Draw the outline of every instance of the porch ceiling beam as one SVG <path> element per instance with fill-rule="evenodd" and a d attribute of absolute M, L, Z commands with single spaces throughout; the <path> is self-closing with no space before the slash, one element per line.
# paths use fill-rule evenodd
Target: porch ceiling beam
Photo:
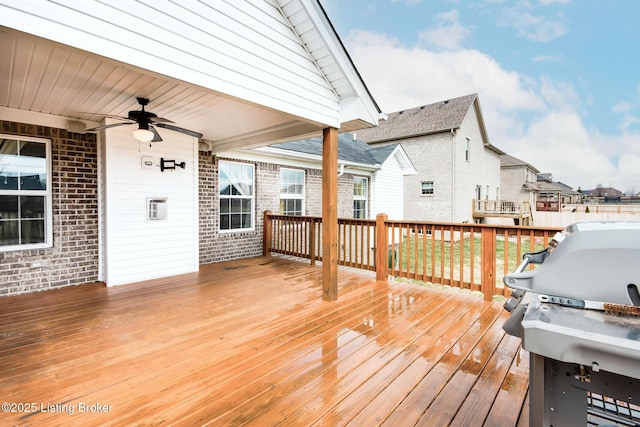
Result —
<path fill-rule="evenodd" d="M 324 301 L 335 301 L 338 297 L 337 292 L 338 280 L 337 276 L 338 268 L 338 217 L 337 213 L 338 185 L 338 128 L 324 128 L 323 133 L 322 187 L 322 245 L 323 250 L 322 257 L 322 279 L 323 291 L 322 296 Z"/>
<path fill-rule="evenodd" d="M 294 121 L 283 125 L 279 125 L 253 132 L 222 140 L 209 141 L 213 153 L 229 151 L 240 148 L 246 149 L 259 147 L 289 140 L 300 139 L 310 135 L 317 136 L 323 128 L 320 125 L 307 122 L 298 122 Z"/>

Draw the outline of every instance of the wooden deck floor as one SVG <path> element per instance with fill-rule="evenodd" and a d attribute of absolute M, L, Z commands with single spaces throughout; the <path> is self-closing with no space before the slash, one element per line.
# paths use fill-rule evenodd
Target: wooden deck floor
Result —
<path fill-rule="evenodd" d="M 503 426 L 527 425 L 528 355 L 521 349 L 519 340 L 505 334 L 500 327 L 506 317 L 500 304 L 484 302 L 480 297 L 391 282 L 375 281 L 373 277 L 341 270 L 338 302 L 321 301 L 320 268 L 280 258 L 261 257 L 205 266 L 197 273 L 114 288 L 90 285 L 0 299 L 0 394 L 3 404 L 0 425 L 183 425 L 408 426 L 412 425 Z"/>

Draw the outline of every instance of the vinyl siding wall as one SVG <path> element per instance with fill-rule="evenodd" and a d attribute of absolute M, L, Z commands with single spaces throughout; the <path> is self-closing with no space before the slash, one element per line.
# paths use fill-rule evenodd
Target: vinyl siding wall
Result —
<path fill-rule="evenodd" d="M 403 182 L 404 180 L 402 168 L 395 155 L 389 157 L 372 179 L 370 218 L 375 219 L 378 213 L 383 213 L 387 214 L 388 218 L 394 220 L 403 220 Z"/>
<path fill-rule="evenodd" d="M 104 197 L 105 215 L 105 237 L 106 273 L 104 279 L 109 286 L 197 271 L 198 267 L 198 200 L 197 195 L 198 175 L 197 142 L 195 138 L 169 131 L 162 132 L 164 141 L 156 143 L 140 143 L 133 138 L 130 125 L 105 130 L 106 136 L 103 152 L 105 193 Z M 167 198 L 168 216 L 166 220 L 147 220 L 147 198 Z M 160 158 L 184 162 L 186 167 L 160 172 Z M 151 161 L 154 165 L 149 169 L 142 167 L 143 157 Z"/>
<path fill-rule="evenodd" d="M 110 2 L 63 0 L 56 2 L 39 2 L 35 4 L 21 0 L 8 0 L 0 3 L 0 24 L 167 76 L 192 83 L 211 90 L 331 126 L 340 127 L 340 101 L 274 1 L 268 0 L 246 1 L 222 0 L 184 3 L 161 0 L 122 1 Z"/>

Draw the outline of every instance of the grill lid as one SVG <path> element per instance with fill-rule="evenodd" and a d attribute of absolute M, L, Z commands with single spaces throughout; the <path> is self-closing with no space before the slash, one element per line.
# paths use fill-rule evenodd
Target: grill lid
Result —
<path fill-rule="evenodd" d="M 640 305 L 640 222 L 590 222 L 572 224 L 556 236 L 543 256 L 538 256 L 540 265 L 531 270 L 524 270 L 524 266 L 505 276 L 504 283 L 510 288 L 563 297 L 629 305 Z"/>

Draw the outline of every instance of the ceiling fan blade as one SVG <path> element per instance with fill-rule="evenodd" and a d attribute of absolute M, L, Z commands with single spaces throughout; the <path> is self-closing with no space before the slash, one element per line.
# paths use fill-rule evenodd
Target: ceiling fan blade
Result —
<path fill-rule="evenodd" d="M 149 126 L 149 130 L 153 132 L 154 136 L 154 138 L 149 142 L 159 142 L 163 141 L 163 140 L 157 131 L 153 126 Z"/>
<path fill-rule="evenodd" d="M 135 124 L 135 122 L 123 122 L 121 123 L 116 123 L 98 126 L 90 129 L 86 129 L 86 131 L 90 132 L 109 128 L 125 125 Z"/>
<path fill-rule="evenodd" d="M 77 114 L 92 116 L 97 116 L 101 117 L 108 118 L 123 120 L 130 120 L 128 117 L 112 115 L 100 113 L 88 112 L 80 112 Z"/>
<path fill-rule="evenodd" d="M 171 125 L 164 123 L 156 123 L 156 126 L 189 135 L 197 138 L 201 138 L 203 135 L 200 133 L 186 129 Z"/>
<path fill-rule="evenodd" d="M 151 120 L 155 123 L 159 122 L 166 123 L 174 123 L 174 122 L 168 119 L 160 117 L 153 117 Z"/>

